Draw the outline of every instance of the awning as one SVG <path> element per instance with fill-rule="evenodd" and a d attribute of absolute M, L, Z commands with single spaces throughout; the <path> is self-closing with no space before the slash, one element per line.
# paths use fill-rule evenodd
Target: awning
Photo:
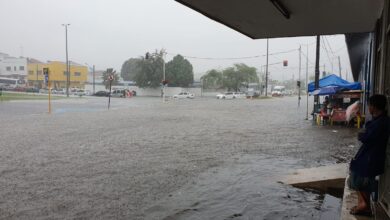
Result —
<path fill-rule="evenodd" d="M 220 23 L 225 25 L 254 39 L 284 37 L 323 35 L 353 33 L 370 32 L 374 30 L 377 19 L 381 16 L 384 0 L 276 0 L 175 0 Z"/>

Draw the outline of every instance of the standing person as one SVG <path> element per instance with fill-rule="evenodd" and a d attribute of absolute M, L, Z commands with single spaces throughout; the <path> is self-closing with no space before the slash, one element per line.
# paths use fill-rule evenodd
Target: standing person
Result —
<path fill-rule="evenodd" d="M 348 182 L 349 189 L 350 188 L 357 191 L 358 197 L 358 204 L 351 209 L 350 213 L 356 215 L 372 215 L 370 207 L 370 193 L 374 191 L 375 185 L 375 177 L 383 173 L 384 169 L 386 153 L 386 148 L 389 135 L 389 119 L 387 115 L 387 98 L 383 95 L 373 95 L 369 100 L 369 111 L 372 116 L 372 120 L 366 123 L 364 132 L 359 133 L 358 138 L 362 144 L 355 157 L 351 160 L 350 167 L 350 176 Z"/>

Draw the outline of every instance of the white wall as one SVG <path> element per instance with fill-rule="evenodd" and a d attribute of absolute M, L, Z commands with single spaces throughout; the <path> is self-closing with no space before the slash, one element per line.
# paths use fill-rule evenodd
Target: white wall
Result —
<path fill-rule="evenodd" d="M 0 75 L 7 76 L 17 75 L 26 77 L 28 69 L 27 68 L 27 58 L 18 58 L 8 57 L 3 60 L 0 61 Z M 10 67 L 10 70 L 7 70 L 7 67 Z M 19 68 L 23 67 L 24 69 L 22 70 Z"/>
<path fill-rule="evenodd" d="M 117 89 L 126 89 L 133 90 L 137 92 L 137 96 L 143 96 L 160 97 L 161 95 L 161 88 L 154 88 L 156 89 L 150 88 L 140 88 L 136 86 L 114 86 L 113 85 L 112 90 Z M 191 88 L 171 87 L 167 87 L 166 86 L 165 91 L 166 96 L 172 96 L 177 94 L 183 91 L 186 91 L 192 93 L 197 97 L 199 97 L 202 95 L 201 88 Z M 95 92 L 100 91 L 106 91 L 105 86 L 103 85 L 96 85 L 95 83 Z M 93 85 L 89 84 L 85 84 L 85 90 L 93 91 Z"/>

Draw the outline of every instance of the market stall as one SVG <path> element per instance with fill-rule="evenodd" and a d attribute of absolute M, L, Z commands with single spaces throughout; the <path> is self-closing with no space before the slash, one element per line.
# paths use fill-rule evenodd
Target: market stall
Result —
<path fill-rule="evenodd" d="M 330 124 L 337 123 L 349 123 L 353 119 L 357 118 L 358 126 L 360 126 L 362 117 L 361 117 L 359 112 L 360 108 L 360 103 L 362 92 L 360 83 L 352 83 L 345 80 L 333 74 L 322 78 L 319 82 L 319 88 L 314 90 L 314 82 L 308 84 L 308 91 L 310 95 L 316 95 L 320 96 L 319 102 L 323 104 L 315 105 L 318 107 L 313 112 L 314 119 L 316 120 L 317 124 L 326 124 L 328 121 Z"/>

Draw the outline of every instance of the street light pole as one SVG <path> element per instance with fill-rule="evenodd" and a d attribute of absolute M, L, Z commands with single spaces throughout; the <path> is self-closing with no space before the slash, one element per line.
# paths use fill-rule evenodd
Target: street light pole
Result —
<path fill-rule="evenodd" d="M 66 74 L 67 72 L 66 77 L 67 77 L 66 80 L 66 92 L 68 98 L 69 96 L 69 90 L 70 76 L 69 69 L 68 52 L 68 44 L 67 29 L 70 24 L 63 24 L 61 25 L 65 27 L 65 33 L 66 49 Z"/>

